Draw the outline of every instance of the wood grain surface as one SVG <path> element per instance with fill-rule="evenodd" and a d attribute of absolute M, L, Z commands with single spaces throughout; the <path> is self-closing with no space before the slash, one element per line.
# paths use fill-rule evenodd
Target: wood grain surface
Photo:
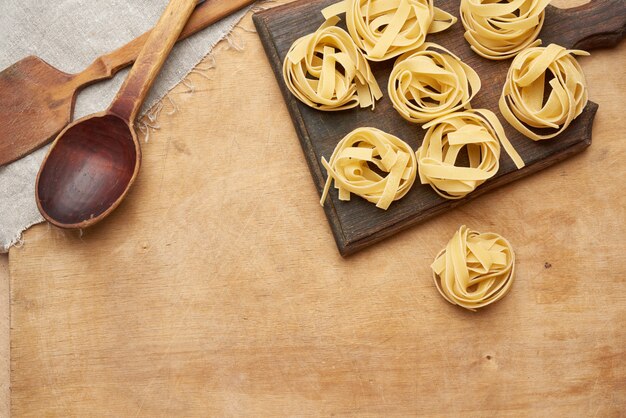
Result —
<path fill-rule="evenodd" d="M 477 72 L 482 81 L 482 87 L 470 105 L 475 108 L 492 110 L 499 117 L 509 139 L 526 164 L 525 168 L 517 169 L 508 155 L 503 151 L 500 158 L 500 168 L 495 176 L 463 199 L 451 200 L 438 195 L 429 185 L 421 185 L 417 180 L 406 196 L 384 211 L 355 195 L 350 202 L 340 202 L 337 191 L 333 186 L 324 207 L 341 255 L 349 255 L 381 240 L 395 235 L 402 230 L 445 212 L 480 196 L 484 193 L 534 173 L 580 152 L 591 144 L 591 129 L 598 105 L 590 102 L 580 116 L 560 135 L 558 141 L 531 141 L 508 124 L 500 114 L 498 103 L 511 60 L 496 61 L 484 59 L 472 51 L 463 36 L 464 29 L 460 21 L 459 8 L 460 0 L 439 0 L 436 5 L 459 18 L 458 23 L 442 33 L 427 36 L 427 40 L 449 49 Z M 337 0 L 305 0 L 267 10 L 254 16 L 254 21 L 289 110 L 315 184 L 321 196 L 327 176 L 326 170 L 322 167 L 321 158 L 329 159 L 339 140 L 355 129 L 365 126 L 375 127 L 403 139 L 416 151 L 426 133 L 420 126 L 405 121 L 393 107 L 387 92 L 387 84 L 395 59 L 373 64 L 372 70 L 384 94 L 374 110 L 360 108 L 339 112 L 322 112 L 311 108 L 297 100 L 288 89 L 283 78 L 283 62 L 294 41 L 316 30 L 324 21 L 321 11 Z M 555 43 L 567 48 L 577 48 L 582 42 L 590 47 L 613 46 L 626 32 L 626 0 L 596 0 L 578 8 L 565 10 L 550 6 L 546 11 L 545 24 L 540 36 L 544 45 Z"/>
<path fill-rule="evenodd" d="M 621 122 L 625 109 L 626 80 L 621 69 L 626 67 L 626 43 L 581 60 L 589 81 L 591 99 L 600 105 L 593 131 L 594 144 L 584 153 L 418 226 L 345 259 L 338 254 L 289 116 L 257 34 L 237 29 L 234 36 L 243 53 L 218 45 L 215 69 L 206 78 L 192 74 L 195 92 L 181 85 L 169 94 L 180 110 L 172 115 L 169 100 L 159 119 L 159 128 L 143 145 L 144 165 L 130 196 L 110 218 L 81 235 L 41 225 L 26 232 L 23 247 L 10 250 L 12 335 L 12 416 L 91 416 L 447 416 L 620 417 L 626 404 L 626 247 L 626 200 L 622 189 L 626 151 Z M 473 314 L 446 303 L 435 290 L 428 265 L 462 223 L 480 231 L 496 231 L 509 239 L 518 253 L 517 278 L 510 294 L 494 306 Z M 249 15 L 241 26 L 253 29 Z"/>
<path fill-rule="evenodd" d="M 7 254 L 0 254 L 0 417 L 8 417 L 10 414 L 10 312 L 9 277 L 8 257 Z"/>

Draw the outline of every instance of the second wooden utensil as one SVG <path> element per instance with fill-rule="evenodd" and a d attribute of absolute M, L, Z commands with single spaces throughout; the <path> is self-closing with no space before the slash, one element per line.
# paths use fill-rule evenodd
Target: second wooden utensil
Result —
<path fill-rule="evenodd" d="M 136 62 L 109 109 L 81 119 L 66 127 L 56 139 L 43 162 L 37 178 L 36 197 L 38 208 L 46 220 L 61 228 L 85 228 L 100 221 L 115 209 L 128 192 L 138 173 L 141 159 L 141 152 L 133 122 L 149 90 L 196 4 L 196 0 L 171 0 L 149 37 Z"/>
<path fill-rule="evenodd" d="M 0 132 L 0 166 L 15 161 L 52 140 L 71 121 L 76 94 L 83 88 L 98 81 L 111 78 L 119 71 L 134 62 L 150 35 L 149 31 L 111 53 L 97 58 L 88 68 L 77 74 L 68 74 L 61 71 L 35 56 L 26 57 L 0 73 L 0 124 L 3 128 Z M 184 39 L 242 8 L 253 3 L 254 0 L 207 0 L 202 4 L 198 5 L 180 35 L 179 40 Z"/>

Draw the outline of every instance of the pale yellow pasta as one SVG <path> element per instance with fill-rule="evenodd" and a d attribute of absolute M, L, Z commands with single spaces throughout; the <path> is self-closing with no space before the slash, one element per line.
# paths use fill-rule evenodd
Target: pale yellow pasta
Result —
<path fill-rule="evenodd" d="M 486 58 L 494 60 L 502 60 L 510 58 L 526 48 L 538 46 L 542 41 L 537 39 L 543 25 L 545 16 L 545 9 L 551 0 L 461 0 L 460 12 L 463 25 L 466 30 L 464 37 L 476 53 Z"/>
<path fill-rule="evenodd" d="M 507 138 L 502 126 L 493 112 L 485 109 L 472 109 L 466 111 L 453 113 L 443 116 L 424 125 L 423 129 L 428 129 L 424 137 L 423 142 L 417 152 L 418 170 L 421 183 L 430 185 L 437 194 L 448 199 L 460 199 L 472 192 L 479 186 L 497 174 L 499 167 L 501 144 L 518 168 L 522 168 L 524 163 Z M 469 166 L 465 167 L 457 165 L 457 159 L 464 148 L 469 159 Z"/>
<path fill-rule="evenodd" d="M 481 82 L 477 73 L 469 66 L 448 50 L 434 43 L 425 43 L 416 51 L 403 54 L 395 63 L 390 76 L 388 87 L 389 96 L 394 107 L 404 119 L 414 123 L 425 123 L 436 118 L 460 109 L 470 107 L 470 101 L 481 88 Z"/>
<path fill-rule="evenodd" d="M 320 203 L 324 204 L 333 180 L 339 194 L 339 199 L 343 201 L 350 201 L 351 192 L 375 204 L 380 208 L 386 210 L 393 201 L 401 199 L 409 191 L 415 180 L 417 171 L 415 155 L 408 144 L 394 136 L 374 128 L 367 127 L 354 130 L 340 141 L 334 151 L 329 161 L 322 157 L 322 164 L 328 172 L 328 176 Z"/>
<path fill-rule="evenodd" d="M 470 230 L 465 226 L 461 226 L 447 245 L 437 256 L 431 267 L 435 284 L 441 295 L 450 303 L 473 311 L 498 301 L 508 293 L 514 280 L 515 264 L 515 254 L 509 242 L 500 235 L 493 233 L 480 233 Z"/>
<path fill-rule="evenodd" d="M 283 65 L 283 76 L 288 89 L 302 102 L 315 109 L 326 111 L 337 111 L 353 108 L 357 106 L 375 108 L 375 101 L 382 97 L 382 93 L 371 70 L 367 61 L 347 32 L 334 25 L 338 22 L 339 18 L 330 18 L 316 32 L 296 40 L 288 52 Z"/>
<path fill-rule="evenodd" d="M 455 23 L 457 19 L 448 13 L 433 6 L 432 0 L 343 0 L 321 11 L 326 19 L 345 13 L 348 30 L 358 47 L 362 49 L 369 60 L 376 61 L 381 61 L 396 57 L 406 52 L 419 47 L 424 43 L 427 34 L 443 31 Z"/>
<path fill-rule="evenodd" d="M 530 48 L 520 53 L 513 61 L 508 73 L 499 103 L 500 110 L 505 119 L 522 134 L 535 141 L 553 138 L 563 132 L 584 109 L 588 100 L 588 92 L 584 74 L 574 55 L 590 55 L 586 52 L 579 50 L 568 50 L 556 44 L 551 44 L 547 47 Z M 530 128 L 542 129 L 538 133 Z"/>

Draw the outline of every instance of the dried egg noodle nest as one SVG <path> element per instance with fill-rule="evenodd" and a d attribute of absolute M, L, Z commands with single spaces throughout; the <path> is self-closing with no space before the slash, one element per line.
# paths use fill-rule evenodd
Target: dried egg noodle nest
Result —
<path fill-rule="evenodd" d="M 473 311 L 498 301 L 508 293 L 514 280 L 515 260 L 515 254 L 509 242 L 500 235 L 493 233 L 480 233 L 469 230 L 466 226 L 462 226 L 455 234 L 444 249 L 439 253 L 431 267 L 433 271 L 433 278 L 436 286 L 441 295 L 450 303 Z"/>
<path fill-rule="evenodd" d="M 541 41 L 537 39 L 543 25 L 545 16 L 545 9 L 551 0 L 507 0 L 503 2 L 499 0 L 461 0 L 460 12 L 462 23 L 466 31 L 464 37 L 476 53 L 486 58 L 494 60 L 502 60 L 510 58 L 526 48 L 533 47 L 540 45 Z"/>
<path fill-rule="evenodd" d="M 288 52 L 283 65 L 283 77 L 288 88 L 300 101 L 315 109 L 326 111 L 335 111 L 353 108 L 359 105 L 362 107 L 375 106 L 375 101 L 382 97 L 382 93 L 369 66 L 367 61 L 347 32 L 340 28 L 335 26 L 339 19 L 333 18 L 328 20 L 314 33 L 303 37 L 295 41 Z"/>
<path fill-rule="evenodd" d="M 473 191 L 487 180 L 495 176 L 499 168 L 499 161 L 501 144 L 519 169 L 525 164 L 508 140 L 502 126 L 493 112 L 485 109 L 472 109 L 462 112 L 452 113 L 441 117 L 423 126 L 427 130 L 422 144 L 417 152 L 418 168 L 421 184 L 429 184 L 441 196 L 448 199 L 461 199 Z M 469 161 L 469 167 L 460 167 L 455 165 L 462 148 L 466 148 Z"/>
<path fill-rule="evenodd" d="M 505 119 L 522 134 L 535 141 L 553 138 L 565 130 L 575 118 L 581 114 L 588 102 L 588 93 L 585 78 L 582 69 L 573 55 L 590 55 L 586 52 L 579 50 L 568 50 L 556 44 L 552 44 L 547 47 L 539 47 L 528 49 L 520 53 L 513 61 L 508 73 L 499 103 L 500 110 Z M 548 83 L 551 89 L 546 100 L 544 102 L 546 75 L 554 76 Z M 535 128 L 549 128 L 557 131 L 544 134 L 535 132 L 527 126 Z"/>
<path fill-rule="evenodd" d="M 477 73 L 469 66 L 448 50 L 436 44 L 426 42 L 418 51 L 406 53 L 397 59 L 391 73 L 388 86 L 389 94 L 394 107 L 405 120 L 416 123 L 424 123 L 446 114 L 469 106 L 470 101 L 481 88 L 481 82 Z"/>
<path fill-rule="evenodd" d="M 362 49 L 369 60 L 374 61 L 381 61 L 396 57 L 406 52 L 417 48 L 423 44 L 428 33 L 435 33 L 443 31 L 455 23 L 457 19 L 448 13 L 433 6 L 432 0 L 345 0 L 325 8 L 322 12 L 325 18 L 345 13 L 348 30 L 358 47 Z"/>
<path fill-rule="evenodd" d="M 329 161 L 322 157 L 322 164 L 328 172 L 328 176 L 320 202 L 322 206 L 327 197 L 332 179 L 339 192 L 339 199 L 343 201 L 349 201 L 351 192 L 375 204 L 380 208 L 386 210 L 392 202 L 401 198 L 409 191 L 415 180 L 417 168 L 415 155 L 408 144 L 396 137 L 374 128 L 365 127 L 354 130 L 341 140 L 336 147 Z M 380 172 L 388 173 L 385 177 L 373 170 L 371 165 L 377 167 Z"/>

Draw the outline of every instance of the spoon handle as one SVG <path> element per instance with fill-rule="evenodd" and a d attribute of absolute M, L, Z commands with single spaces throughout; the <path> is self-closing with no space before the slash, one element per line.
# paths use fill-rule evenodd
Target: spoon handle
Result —
<path fill-rule="evenodd" d="M 197 4 L 197 0 L 171 0 L 155 27 L 151 30 L 150 35 L 124 83 L 109 108 L 109 112 L 118 116 L 132 124 L 149 90 L 182 30 Z"/>

